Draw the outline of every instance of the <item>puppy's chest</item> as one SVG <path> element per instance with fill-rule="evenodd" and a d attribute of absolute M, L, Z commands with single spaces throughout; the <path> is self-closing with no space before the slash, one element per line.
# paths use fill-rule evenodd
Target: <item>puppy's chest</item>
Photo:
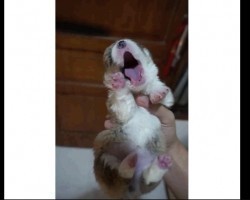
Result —
<path fill-rule="evenodd" d="M 160 127 L 160 123 L 158 119 L 143 108 L 139 107 L 138 108 L 134 113 L 130 120 L 127 121 L 122 127 L 123 132 L 128 139 L 132 142 L 138 146 L 143 147 L 144 147 L 150 142 L 154 140 L 156 139 L 154 138 L 159 138 L 160 131 L 161 131 Z"/>

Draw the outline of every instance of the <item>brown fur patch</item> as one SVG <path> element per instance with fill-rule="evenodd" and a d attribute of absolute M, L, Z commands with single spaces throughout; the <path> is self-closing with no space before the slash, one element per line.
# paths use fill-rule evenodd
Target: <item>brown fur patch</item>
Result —
<path fill-rule="evenodd" d="M 129 185 L 130 180 L 129 179 L 125 179 L 119 176 L 118 171 L 115 169 L 111 169 L 108 165 L 104 165 L 104 163 L 100 158 L 100 156 L 96 158 L 94 162 L 94 171 L 96 175 L 96 179 L 99 183 L 102 188 L 110 197 L 117 198 L 121 198 L 125 196 Z"/>

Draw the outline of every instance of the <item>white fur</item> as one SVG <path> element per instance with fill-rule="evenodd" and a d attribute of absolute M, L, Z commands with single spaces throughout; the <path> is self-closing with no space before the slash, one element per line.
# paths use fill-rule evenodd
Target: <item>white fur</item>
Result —
<path fill-rule="evenodd" d="M 158 76 L 158 69 L 154 62 L 153 61 L 149 52 L 146 48 L 141 49 L 135 42 L 129 39 L 123 39 L 126 43 L 126 47 L 124 51 L 129 51 L 134 57 L 134 58 L 140 62 L 142 67 L 143 67 L 144 73 L 143 75 L 145 79 L 145 83 L 141 85 L 136 87 L 129 83 L 128 85 L 130 89 L 134 92 L 141 92 L 147 95 L 149 95 L 155 92 L 165 91 L 164 90 L 166 87 L 169 91 L 165 97 L 160 103 L 168 107 L 171 107 L 174 103 L 174 97 L 170 88 L 166 86 L 163 82 L 161 82 Z M 123 54 L 119 52 L 123 51 L 117 48 L 117 44 L 113 46 L 111 53 L 112 58 L 115 63 L 120 66 L 124 66 Z"/>
<path fill-rule="evenodd" d="M 123 88 L 116 91 L 109 91 L 109 93 L 108 97 L 111 103 L 111 107 L 110 108 L 112 112 L 116 114 L 116 118 L 122 123 L 126 123 L 133 115 L 138 106 L 136 104 L 133 96 L 127 87 Z"/>
<path fill-rule="evenodd" d="M 125 88 L 115 91 L 110 91 L 109 96 L 113 100 L 111 108 L 112 112 L 116 114 L 117 119 L 121 122 L 123 131 L 126 135 L 128 139 L 135 143 L 137 146 L 144 147 L 147 143 L 149 141 L 156 135 L 154 134 L 160 134 L 161 130 L 160 131 L 161 124 L 158 118 L 151 114 L 145 109 L 142 107 L 137 106 L 136 101 L 135 103 L 134 97 L 126 86 Z"/>
<path fill-rule="evenodd" d="M 161 100 L 163 104 L 169 107 L 173 105 L 174 99 L 171 90 L 162 82 L 160 80 L 158 76 L 158 69 L 152 59 L 148 50 L 144 48 L 143 51 L 134 41 L 125 38 L 126 46 L 126 50 L 133 54 L 134 58 L 139 61 L 143 69 L 143 77 L 145 78 L 145 82 L 138 86 L 134 86 L 127 80 L 124 88 L 116 89 L 112 89 L 112 78 L 109 73 L 104 75 L 104 84 L 110 89 L 108 97 L 109 108 L 111 113 L 114 114 L 117 121 L 125 137 L 139 147 L 146 150 L 146 146 L 157 134 L 161 134 L 161 124 L 158 118 L 148 112 L 145 108 L 137 106 L 132 92 L 141 92 L 149 96 L 166 90 L 166 87 L 169 91 L 165 98 Z M 106 164 L 108 164 L 113 168 L 117 168 L 121 176 L 129 178 L 134 174 L 134 168 L 129 168 L 126 163 L 120 164 L 118 167 L 117 160 L 112 156 L 104 154 L 103 153 L 102 158 Z M 159 181 L 167 170 L 161 170 L 154 162 L 143 174 L 147 184 Z M 119 51 L 115 43 L 112 49 L 111 54 L 113 61 L 120 66 L 124 66 L 123 54 L 121 48 Z"/>
<path fill-rule="evenodd" d="M 156 163 L 153 163 L 150 167 L 143 172 L 143 177 L 145 181 L 146 184 L 149 184 L 153 182 L 157 182 L 161 180 L 164 175 L 168 170 L 169 169 L 162 169 L 158 167 Z"/>
<path fill-rule="evenodd" d="M 146 144 L 156 136 L 156 134 L 161 134 L 161 124 L 158 118 L 151 114 L 145 109 L 142 107 L 138 107 L 131 92 L 129 92 L 128 87 L 115 91 L 110 91 L 109 98 L 113 98 L 112 104 L 111 108 L 112 112 L 116 113 L 118 118 L 122 125 L 121 126 L 123 132 L 130 141 L 134 143 L 138 146 L 142 148 L 146 148 Z M 119 165 L 114 157 L 105 154 L 101 157 L 105 162 L 105 164 L 109 164 L 112 169 L 118 169 L 120 175 L 125 178 L 130 178 L 133 176 L 135 169 L 128 166 L 127 158 Z M 159 168 L 155 162 L 143 173 L 146 185 L 152 182 L 159 182 L 167 170 Z"/>
<path fill-rule="evenodd" d="M 132 118 L 126 123 L 123 126 L 123 130 L 127 135 L 128 138 L 139 146 L 144 147 L 147 143 L 148 141 L 152 140 L 152 139 L 155 135 L 160 133 L 160 122 L 158 118 L 152 115 L 145 109 L 141 107 L 137 107 Z"/>

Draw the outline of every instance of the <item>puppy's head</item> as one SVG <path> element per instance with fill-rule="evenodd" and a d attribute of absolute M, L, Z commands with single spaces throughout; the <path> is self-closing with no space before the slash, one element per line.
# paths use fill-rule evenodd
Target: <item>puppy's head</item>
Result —
<path fill-rule="evenodd" d="M 104 63 L 108 71 L 112 69 L 113 72 L 115 69 L 122 72 L 124 76 L 128 81 L 128 86 L 132 89 L 137 90 L 145 85 L 152 77 L 156 76 L 158 72 L 157 68 L 154 63 L 148 50 L 135 42 L 129 39 L 123 39 L 118 41 L 117 41 L 111 45 L 105 50 L 104 55 Z"/>

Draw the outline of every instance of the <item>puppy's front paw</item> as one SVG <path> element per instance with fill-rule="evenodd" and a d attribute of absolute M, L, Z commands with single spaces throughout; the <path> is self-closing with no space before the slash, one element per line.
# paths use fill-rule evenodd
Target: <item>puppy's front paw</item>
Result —
<path fill-rule="evenodd" d="M 121 89 L 125 87 L 125 81 L 126 81 L 123 74 L 121 72 L 117 72 L 115 73 L 109 74 L 105 76 L 105 80 L 104 82 L 107 87 L 114 90 Z"/>
<path fill-rule="evenodd" d="M 162 88 L 150 94 L 149 96 L 151 103 L 156 104 L 160 102 L 164 97 L 165 99 L 165 97 L 169 91 L 170 90 L 166 87 L 162 87 Z"/>

